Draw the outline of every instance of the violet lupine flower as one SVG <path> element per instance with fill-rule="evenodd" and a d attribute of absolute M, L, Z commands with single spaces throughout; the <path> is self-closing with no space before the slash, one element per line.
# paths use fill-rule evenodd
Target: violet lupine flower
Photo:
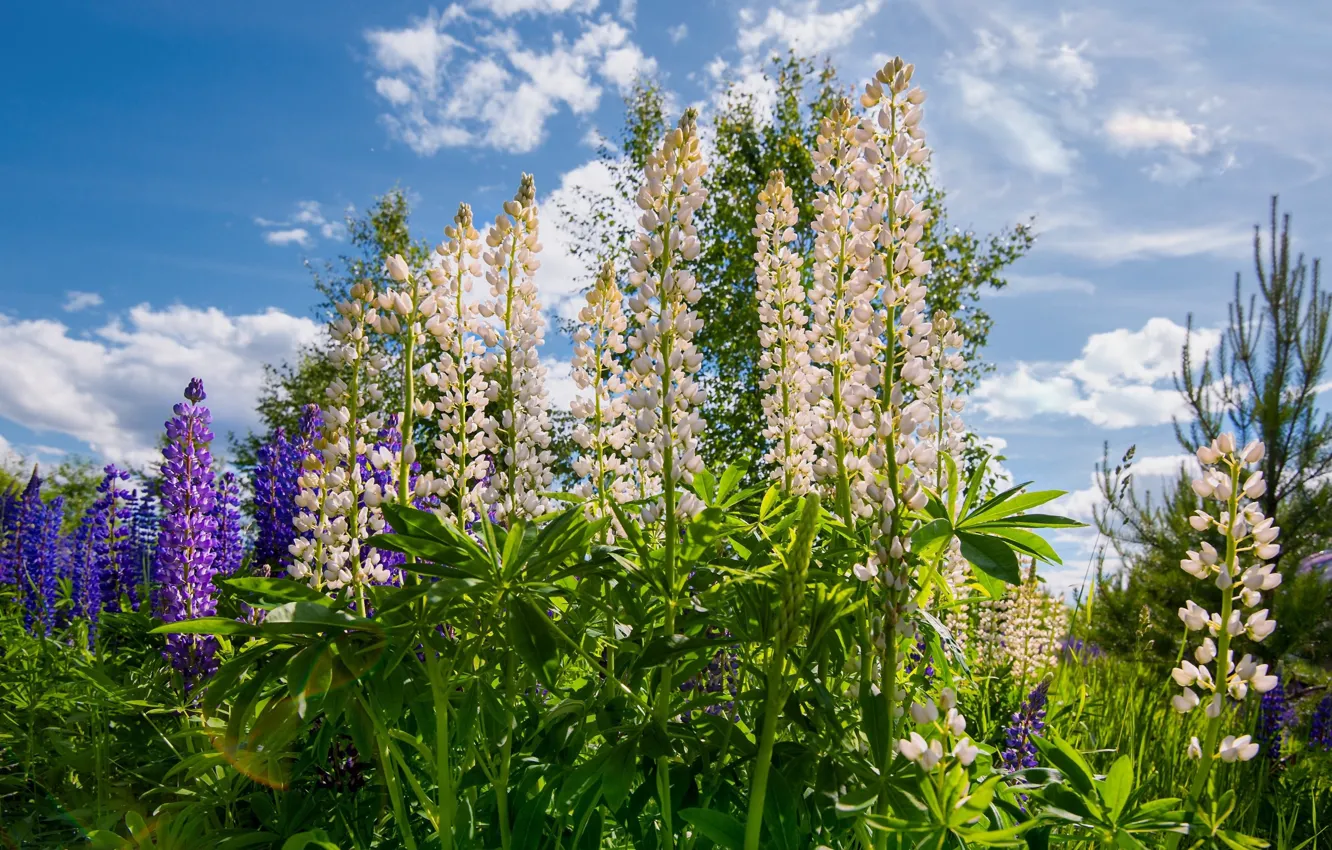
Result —
<path fill-rule="evenodd" d="M 923 658 L 926 664 L 922 672 L 927 683 L 935 676 L 935 670 L 932 663 L 932 656 L 928 654 L 928 646 L 924 638 L 918 639 L 914 648 L 909 654 L 904 667 L 907 674 L 913 673 Z"/>
<path fill-rule="evenodd" d="M 94 529 L 100 524 L 95 504 L 85 515 L 74 535 L 70 556 L 70 574 L 72 586 L 72 618 L 81 617 L 87 624 L 89 649 L 94 650 L 102 605 L 101 578 L 98 574 L 93 549 Z"/>
<path fill-rule="evenodd" d="M 1332 692 L 1322 698 L 1318 704 L 1313 715 L 1309 739 L 1310 746 L 1317 746 L 1326 751 L 1332 750 Z"/>
<path fill-rule="evenodd" d="M 289 436 L 281 426 L 275 430 L 269 440 L 259 448 L 257 462 L 252 472 L 256 534 L 253 556 L 253 573 L 267 577 L 275 573 L 285 573 L 292 562 L 290 547 L 298 535 L 293 525 L 297 514 L 296 500 L 300 492 L 299 480 L 306 457 L 314 451 L 314 443 L 322 429 L 322 414 L 318 406 L 311 404 L 303 407 L 297 433 Z"/>
<path fill-rule="evenodd" d="M 242 533 L 239 485 L 233 472 L 228 471 L 223 474 L 215 491 L 214 518 L 216 525 L 214 544 L 214 562 L 215 572 L 223 577 L 235 575 L 243 562 L 244 544 Z"/>
<path fill-rule="evenodd" d="M 201 380 L 192 378 L 185 391 L 186 401 L 173 406 L 174 417 L 165 424 L 169 443 L 163 451 L 161 498 L 162 507 L 158 551 L 164 582 L 161 590 L 162 618 L 167 623 L 213 615 L 216 611 L 214 550 L 216 532 L 214 479 L 209 448 L 213 435 L 210 429 L 211 412 L 201 403 L 206 397 Z M 185 680 L 187 691 L 216 670 L 217 639 L 210 635 L 169 635 L 166 656 Z"/>
<path fill-rule="evenodd" d="M 131 609 L 136 609 L 138 602 L 138 578 L 131 561 L 133 555 L 132 526 L 134 493 L 121 488 L 120 483 L 129 480 L 129 474 L 112 464 L 104 467 L 104 476 L 97 489 L 97 496 L 88 516 L 93 520 L 89 541 L 92 562 L 90 578 L 94 576 L 101 583 L 97 595 L 98 607 L 105 606 L 107 610 L 119 611 L 122 595 L 128 597 Z"/>
<path fill-rule="evenodd" d="M 25 629 L 31 630 L 39 605 L 38 575 L 37 571 L 45 511 L 45 506 L 41 497 L 41 480 L 38 473 L 38 467 L 34 466 L 33 472 L 20 498 L 7 547 L 7 554 L 17 589 L 24 602 L 24 615 Z"/>
<path fill-rule="evenodd" d="M 291 559 L 287 549 L 293 537 L 292 517 L 296 492 L 288 490 L 288 483 L 294 484 L 294 478 L 288 476 L 286 467 L 291 458 L 290 444 L 284 430 L 280 426 L 258 450 L 256 464 L 252 471 L 252 481 L 256 536 L 252 568 L 257 573 L 269 577 L 275 567 L 283 567 Z"/>
<path fill-rule="evenodd" d="M 13 489 L 9 489 L 0 494 L 0 585 L 17 585 L 17 565 L 13 556 L 15 532 L 22 502 L 20 492 Z"/>
<path fill-rule="evenodd" d="M 1254 737 L 1256 741 L 1264 746 L 1263 752 L 1270 760 L 1280 760 L 1282 747 L 1288 729 L 1295 722 L 1296 717 L 1293 707 L 1289 705 L 1280 674 L 1277 674 L 1277 684 L 1270 690 L 1262 695 L 1257 729 Z"/>
<path fill-rule="evenodd" d="M 1000 769 L 1008 773 L 1038 766 L 1036 746 L 1032 738 L 1044 730 L 1049 680 L 1044 680 L 1030 692 L 1019 710 L 1011 716 L 1011 725 L 1006 729 L 1005 747 L 1000 754 Z"/>
<path fill-rule="evenodd" d="M 59 532 L 63 519 L 64 497 L 57 497 L 42 507 L 40 522 L 36 524 L 36 543 L 30 561 L 35 579 L 33 586 L 37 596 L 32 607 L 33 612 L 40 620 L 45 634 L 49 636 L 56 624 L 56 607 L 59 576 L 65 556 L 63 541 Z"/>
<path fill-rule="evenodd" d="M 733 650 L 725 649 L 716 653 L 706 667 L 694 676 L 680 685 L 680 689 L 685 692 L 700 692 L 710 694 L 724 694 L 729 697 L 726 701 L 709 705 L 703 709 L 704 713 L 716 716 L 734 716 L 735 701 L 738 696 L 739 678 L 739 665 L 738 656 Z M 709 626 L 705 633 L 706 637 L 730 637 L 729 631 L 725 630 L 718 631 Z M 686 712 L 684 718 L 687 722 L 692 719 L 690 712 Z"/>

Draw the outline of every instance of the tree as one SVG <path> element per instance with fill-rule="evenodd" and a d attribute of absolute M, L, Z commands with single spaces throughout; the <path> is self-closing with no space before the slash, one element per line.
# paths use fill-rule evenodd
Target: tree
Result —
<path fill-rule="evenodd" d="M 748 91 L 733 83 L 713 119 L 713 150 L 705 182 L 709 198 L 698 214 L 703 250 L 693 268 L 705 294 L 696 309 L 704 324 L 696 340 L 705 357 L 702 376 L 707 392 L 704 457 L 715 468 L 740 460 L 752 460 L 756 476 L 764 447 L 762 402 L 757 387 L 759 354 L 753 228 L 757 196 L 774 170 L 783 169 L 802 220 L 796 243 L 807 252 L 812 245 L 813 202 L 817 193 L 811 150 L 815 145 L 820 121 L 849 89 L 839 82 L 829 63 L 816 70 L 814 61 L 793 54 L 773 58 L 763 77 L 775 94 L 771 113 Z M 952 312 L 967 343 L 963 353 L 971 367 L 961 378 L 961 389 L 968 389 L 986 370 L 978 355 L 988 336 L 991 320 L 978 304 L 981 292 L 1004 287 L 1003 270 L 1027 252 L 1035 238 L 1029 224 L 1020 224 L 985 238 L 949 224 L 945 208 L 945 193 L 932 180 L 927 169 L 921 167 L 915 191 L 936 212 L 920 244 L 933 264 L 929 298 L 930 307 Z M 574 223 L 575 253 L 588 265 L 589 275 L 605 261 L 622 259 L 635 224 L 620 212 L 636 197 L 642 162 L 666 126 L 663 90 L 651 81 L 641 81 L 626 99 L 626 113 L 618 151 L 604 145 L 601 157 L 615 177 L 615 196 L 584 194 L 564 211 Z"/>
<path fill-rule="evenodd" d="M 1273 196 L 1266 254 L 1260 226 L 1254 226 L 1254 260 L 1258 292 L 1245 298 L 1237 272 L 1228 323 L 1214 357 L 1198 357 L 1194 346 L 1191 315 L 1176 386 L 1192 415 L 1188 421 L 1174 423 L 1178 444 L 1191 454 L 1226 430 L 1242 444 L 1257 438 L 1268 447 L 1261 468 L 1269 486 L 1259 502 L 1265 516 L 1274 516 L 1281 531 L 1282 552 L 1277 562 L 1286 586 L 1275 595 L 1276 618 L 1283 626 L 1270 638 L 1279 650 L 1325 658 L 1332 624 L 1326 608 L 1328 585 L 1319 575 L 1298 570 L 1299 559 L 1327 548 L 1332 537 L 1332 490 L 1325 481 L 1332 470 L 1332 417 L 1318 409 L 1317 399 L 1332 352 L 1332 296 L 1320 290 L 1320 264 L 1290 252 L 1290 215 L 1284 215 L 1278 232 L 1278 200 Z M 1200 585 L 1177 566 L 1187 551 L 1198 547 L 1198 534 L 1188 525 L 1188 517 L 1201 506 L 1186 473 L 1164 489 L 1158 502 L 1133 490 L 1130 463 L 1111 469 L 1105 461 L 1096 470 L 1106 505 L 1096 513 L 1097 525 L 1126 564 L 1120 582 L 1104 581 L 1099 589 L 1103 639 L 1122 650 L 1128 636 L 1143 631 L 1127 621 L 1145 619 L 1154 624 L 1147 630 L 1160 655 L 1173 657 L 1180 628 L 1175 612 L 1188 598 L 1213 606 L 1220 593 Z M 1198 598 L 1208 592 L 1216 599 Z"/>

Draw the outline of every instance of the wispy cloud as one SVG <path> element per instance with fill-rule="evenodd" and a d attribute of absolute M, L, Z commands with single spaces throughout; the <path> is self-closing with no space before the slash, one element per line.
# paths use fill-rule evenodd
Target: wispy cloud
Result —
<path fill-rule="evenodd" d="M 987 297 L 1014 297 L 1065 292 L 1087 295 L 1095 294 L 1095 287 L 1093 283 L 1084 279 L 1060 274 L 1028 275 L 1007 275 L 1007 287 L 987 293 Z"/>
<path fill-rule="evenodd" d="M 77 312 L 103 305 L 103 298 L 100 294 L 92 292 L 72 290 L 65 293 L 66 297 L 62 307 L 65 312 Z"/>
<path fill-rule="evenodd" d="M 254 218 L 255 225 L 265 229 L 262 237 L 268 244 L 277 246 L 298 245 L 307 248 L 314 246 L 317 237 L 329 240 L 341 240 L 345 235 L 344 223 L 326 218 L 319 202 L 311 200 L 297 201 L 295 212 L 283 220 L 275 220 L 259 217 Z"/>

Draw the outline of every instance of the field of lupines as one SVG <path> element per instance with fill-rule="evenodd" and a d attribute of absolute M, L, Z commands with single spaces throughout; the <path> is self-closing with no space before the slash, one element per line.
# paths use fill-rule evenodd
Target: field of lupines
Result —
<path fill-rule="evenodd" d="M 390 257 L 387 288 L 357 283 L 331 327 L 337 376 L 293 433 L 274 432 L 248 470 L 217 469 L 204 380 L 191 380 L 166 424 L 162 466 L 151 481 L 108 466 L 95 503 L 76 523 L 65 523 L 61 500 L 43 500 L 41 472 L 0 504 L 0 842 L 11 848 L 731 848 L 1189 847 L 1324 847 L 1332 764 L 1332 696 L 1300 703 L 1265 656 L 1281 531 L 1259 509 L 1265 446 L 1224 433 L 1199 450 L 1197 545 L 1180 567 L 1222 591 L 1218 611 L 1191 602 L 1178 613 L 1189 640 L 1172 671 L 1104 654 L 1082 638 L 1089 608 L 1050 596 L 1039 571 L 1060 557 L 1043 535 L 1079 524 L 1042 511 L 1060 492 L 1000 487 L 966 427 L 953 379 L 964 366 L 953 317 L 925 308 L 932 265 L 916 245 L 932 212 L 912 197 L 910 168 L 928 159 L 912 67 L 896 58 L 824 121 L 814 159 L 820 188 L 809 255 L 794 249 L 797 212 L 781 173 L 772 174 L 754 212 L 766 432 L 771 479 L 757 481 L 742 467 L 708 470 L 696 448 L 703 429 L 695 227 L 707 164 L 689 111 L 648 158 L 628 273 L 607 265 L 587 293 L 574 337 L 576 488 L 555 493 L 537 281 L 541 244 L 531 177 L 484 231 L 464 203 L 427 268 Z"/>

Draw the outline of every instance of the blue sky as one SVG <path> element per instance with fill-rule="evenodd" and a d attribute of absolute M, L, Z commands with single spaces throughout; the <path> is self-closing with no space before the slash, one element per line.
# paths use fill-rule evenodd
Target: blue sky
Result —
<path fill-rule="evenodd" d="M 0 449 L 48 458 L 70 451 L 141 461 L 188 376 L 205 377 L 222 431 L 248 428 L 264 360 L 281 359 L 316 333 L 304 260 L 331 257 L 343 249 L 342 217 L 396 184 L 410 189 L 418 232 L 435 240 L 462 199 L 488 219 L 524 171 L 533 171 L 547 215 L 541 287 L 553 310 L 581 285 L 554 202 L 605 183 L 591 140 L 619 129 L 621 92 L 637 72 L 656 74 L 679 105 L 698 104 L 705 117 L 730 79 L 753 88 L 755 66 L 774 48 L 831 55 L 847 80 L 859 80 L 894 53 L 913 61 L 930 96 L 925 121 L 952 222 L 986 232 L 1035 215 L 1038 247 L 1013 270 L 1012 292 L 986 301 L 997 322 L 986 357 L 998 368 L 968 409 L 977 429 L 1003 440 L 1015 476 L 1074 491 L 1065 507 L 1084 516 L 1091 506 L 1090 474 L 1105 439 L 1116 453 L 1137 442 L 1146 469 L 1164 473 L 1179 462 L 1168 422 L 1179 411 L 1170 386 L 1188 313 L 1206 342 L 1216 338 L 1236 270 L 1252 281 L 1251 232 L 1275 191 L 1294 215 L 1298 249 L 1325 254 L 1332 214 L 1326 201 L 1332 125 L 1332 12 L 1322 3 L 975 0 L 756 0 L 752 3 L 595 0 L 470 0 L 454 6 L 399 2 L 72 3 L 49 0 L 10 8 L 0 40 L 5 132 L 0 135 L 0 360 Z M 1071 565 L 1056 581 L 1080 574 L 1086 535 L 1061 540 Z M 568 344 L 552 338 L 547 352 L 562 359 Z"/>

